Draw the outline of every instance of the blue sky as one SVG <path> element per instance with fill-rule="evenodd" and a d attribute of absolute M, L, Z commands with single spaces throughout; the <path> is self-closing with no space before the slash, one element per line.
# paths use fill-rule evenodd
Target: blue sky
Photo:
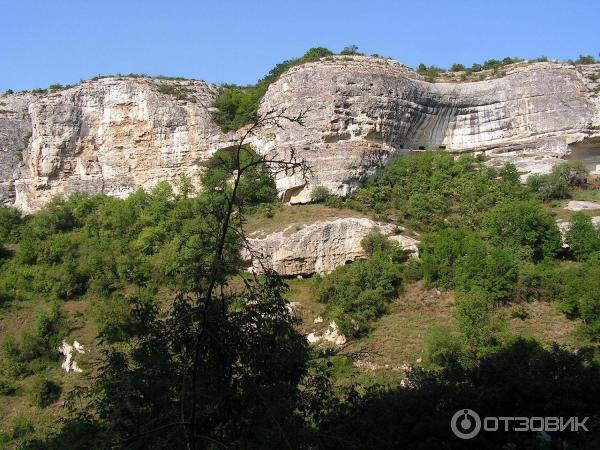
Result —
<path fill-rule="evenodd" d="M 441 0 L 410 1 L 374 0 L 317 1 L 309 0 L 200 1 L 110 0 L 94 1 L 0 0 L 0 91 L 45 87 L 53 83 L 71 83 L 100 74 L 140 72 L 144 73 L 182 76 L 216 82 L 253 83 L 277 63 L 299 55 L 312 46 L 324 46 L 336 51 L 355 43 L 363 53 L 389 56 L 411 66 L 423 63 L 446 67 L 455 62 L 467 65 L 487 59 L 514 56 L 531 58 L 543 55 L 560 59 L 575 58 L 580 54 L 591 54 L 597 57 L 600 50 L 600 2 L 596 0 L 445 1 Z"/>

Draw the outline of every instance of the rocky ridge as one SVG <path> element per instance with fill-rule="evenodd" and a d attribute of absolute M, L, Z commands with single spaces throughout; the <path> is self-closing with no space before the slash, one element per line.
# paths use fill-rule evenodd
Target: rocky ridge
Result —
<path fill-rule="evenodd" d="M 270 233 L 256 232 L 250 235 L 248 242 L 253 254 L 261 258 L 251 258 L 251 252 L 246 250 L 242 256 L 250 270 L 260 272 L 267 268 L 272 269 L 285 276 L 309 275 L 314 273 L 325 274 L 344 264 L 367 256 L 361 245 L 361 240 L 375 229 L 397 242 L 401 248 L 411 253 L 418 254 L 417 244 L 419 240 L 400 234 L 403 230 L 391 224 L 381 224 L 367 218 L 339 218 L 337 219 L 325 220 L 303 225 L 292 224 L 280 231 Z"/>
<path fill-rule="evenodd" d="M 335 56 L 291 68 L 270 86 L 260 105 L 260 111 L 287 109 L 289 113 L 306 111 L 304 126 L 287 123 L 259 130 L 251 142 L 261 154 L 285 156 L 292 149 L 312 168 L 307 180 L 297 175 L 280 175 L 276 181 L 283 200 L 293 203 L 307 201 L 312 187 L 322 184 L 338 195 L 347 195 L 394 154 L 438 147 L 454 153 L 480 152 L 492 157 L 491 163 L 515 162 L 523 172 L 547 171 L 552 165 L 572 154 L 593 166 L 600 161 L 600 65 L 573 66 L 554 62 L 521 63 L 506 67 L 505 77 L 466 83 L 429 83 L 411 69 L 393 60 L 358 56 Z M 148 189 L 161 180 L 175 181 L 181 173 L 194 174 L 217 149 L 230 147 L 239 134 L 221 132 L 211 119 L 211 107 L 219 88 L 201 81 L 156 79 L 144 77 L 106 77 L 56 92 L 0 94 L 0 202 L 14 205 L 26 212 L 38 209 L 53 196 L 78 191 L 124 196 L 139 187 Z"/>

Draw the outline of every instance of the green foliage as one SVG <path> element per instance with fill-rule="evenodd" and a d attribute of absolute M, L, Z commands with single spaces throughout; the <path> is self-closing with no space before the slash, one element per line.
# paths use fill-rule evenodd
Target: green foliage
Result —
<path fill-rule="evenodd" d="M 415 282 L 424 278 L 424 273 L 423 266 L 420 259 L 411 255 L 408 259 L 404 265 L 403 272 L 403 280 L 407 283 Z"/>
<path fill-rule="evenodd" d="M 460 359 L 463 348 L 463 343 L 459 335 L 447 326 L 435 325 L 428 332 L 424 339 L 428 357 L 431 362 L 442 367 L 447 366 Z"/>
<path fill-rule="evenodd" d="M 192 94 L 192 90 L 187 86 L 175 83 L 162 83 L 157 86 L 157 91 L 162 94 L 174 96 L 177 100 L 190 101 L 194 101 L 194 98 L 190 96 Z"/>
<path fill-rule="evenodd" d="M 450 72 L 454 72 L 465 71 L 466 69 L 466 67 L 462 64 L 455 63 L 454 65 L 453 63 L 449 69 Z"/>
<path fill-rule="evenodd" d="M 569 246 L 569 251 L 574 258 L 578 261 L 582 261 L 587 259 L 595 252 L 600 252 L 600 233 L 594 226 L 590 217 L 582 212 L 575 213 L 571 220 L 571 226 L 565 237 L 565 241 Z"/>
<path fill-rule="evenodd" d="M 310 193 L 310 198 L 311 202 L 318 203 L 322 203 L 326 201 L 331 195 L 330 191 L 327 187 L 320 185 L 313 187 Z"/>
<path fill-rule="evenodd" d="M 543 201 L 548 201 L 554 199 L 558 199 L 569 198 L 571 190 L 585 187 L 588 181 L 589 171 L 581 161 L 575 160 L 560 164 L 554 167 L 551 174 L 543 175 L 533 175 L 528 178 L 527 183 L 529 187 L 536 197 Z"/>
<path fill-rule="evenodd" d="M 29 389 L 29 398 L 32 404 L 39 407 L 44 408 L 55 402 L 61 394 L 61 387 L 55 382 L 49 379 L 44 375 L 37 375 L 32 379 Z"/>
<path fill-rule="evenodd" d="M 0 209 L 0 246 L 7 243 L 13 243 L 17 238 L 18 229 L 22 222 L 18 210 L 15 208 L 2 206 Z"/>
<path fill-rule="evenodd" d="M 502 317 L 498 313 L 494 299 L 483 290 L 474 290 L 456 296 L 456 308 L 455 317 L 460 331 L 465 340 L 466 349 L 478 358 L 491 354 L 498 349 L 502 341 L 502 336 L 505 331 L 505 323 Z"/>
<path fill-rule="evenodd" d="M 29 374 L 33 372 L 36 365 L 34 364 L 36 360 L 56 360 L 58 355 L 56 350 L 59 346 L 62 339 L 65 333 L 64 324 L 57 304 L 53 304 L 47 312 L 40 313 L 32 329 L 23 331 L 18 338 L 12 335 L 7 335 L 3 347 L 5 366 L 5 371 L 9 376 L 16 377 Z"/>
<path fill-rule="evenodd" d="M 460 259 L 470 251 L 477 247 L 481 248 L 483 244 L 476 233 L 463 229 L 456 229 L 450 228 L 429 234 L 424 236 L 419 246 L 419 251 L 423 268 L 424 277 L 426 281 L 446 288 L 453 288 L 455 284 L 456 265 Z"/>
<path fill-rule="evenodd" d="M 231 194 L 232 179 L 229 175 L 233 167 L 238 164 L 251 166 L 241 177 L 238 189 L 236 202 L 249 206 L 255 206 L 260 204 L 276 202 L 277 198 L 277 192 L 274 180 L 258 155 L 250 147 L 244 147 L 239 154 L 240 161 L 236 161 L 237 153 L 234 149 L 217 151 L 205 164 L 208 170 L 202 175 L 202 184 L 204 188 L 218 192 L 227 192 Z"/>
<path fill-rule="evenodd" d="M 382 215 L 384 219 L 394 222 L 405 222 L 413 229 L 427 231 L 445 228 L 466 226 L 472 228 L 478 227 L 484 214 L 492 207 L 506 200 L 527 198 L 528 192 L 520 183 L 516 169 L 510 165 L 500 171 L 487 167 L 482 160 L 469 156 L 463 156 L 455 160 L 449 153 L 441 151 L 430 151 L 415 155 L 398 156 L 380 170 L 377 176 L 366 181 L 365 186 L 357 190 L 353 198 L 360 209 L 368 209 Z"/>
<path fill-rule="evenodd" d="M 325 314 L 335 320 L 343 334 L 347 336 L 357 336 L 365 333 L 369 328 L 369 322 L 379 317 L 385 312 L 387 303 L 395 298 L 400 292 L 402 279 L 402 267 L 399 263 L 405 258 L 397 245 L 389 247 L 380 240 L 375 233 L 363 241 L 368 251 L 373 252 L 368 260 L 359 260 L 347 265 L 338 267 L 331 273 L 320 279 L 316 287 L 317 300 L 326 304 Z"/>
<path fill-rule="evenodd" d="M 511 250 L 491 245 L 483 241 L 476 233 L 463 229 L 447 229 L 424 236 L 420 246 L 420 251 L 425 281 L 446 288 L 454 288 L 461 292 L 469 292 L 475 290 L 482 290 L 491 298 L 495 300 L 503 300 L 509 298 L 514 288 L 518 275 L 518 263 Z"/>
<path fill-rule="evenodd" d="M 332 55 L 333 53 L 327 49 L 322 47 L 316 47 L 308 50 L 302 57 L 284 61 L 278 64 L 264 77 L 258 81 L 256 85 L 246 86 L 239 86 L 228 84 L 222 85 L 214 104 L 218 111 L 214 112 L 212 116 L 214 121 L 226 132 L 236 130 L 247 124 L 255 122 L 259 103 L 271 83 L 277 80 L 279 76 L 290 68 L 297 65 L 312 61 L 315 61 L 323 57 Z"/>
<path fill-rule="evenodd" d="M 508 201 L 500 204 L 483 217 L 482 228 L 491 242 L 498 246 L 512 247 L 522 256 L 532 258 L 537 261 L 547 257 L 553 257 L 561 248 L 560 232 L 553 218 L 543 207 L 533 200 L 517 201 Z"/>
<path fill-rule="evenodd" d="M 553 199 L 559 199 L 568 198 L 569 194 L 569 187 L 565 181 L 550 174 L 544 175 L 532 175 L 528 177 L 527 184 L 535 196 L 542 201 L 547 202 Z"/>
<path fill-rule="evenodd" d="M 424 64 L 420 64 L 417 68 L 417 73 L 418 73 L 424 76 L 426 80 L 431 82 L 435 81 L 436 77 L 441 74 L 445 72 L 445 70 L 439 67 L 435 66 L 427 66 Z"/>
<path fill-rule="evenodd" d="M 579 55 L 578 59 L 574 61 L 569 61 L 576 65 L 581 65 L 594 64 L 596 63 L 596 59 L 591 55 Z"/>
<path fill-rule="evenodd" d="M 358 46 L 354 45 L 350 45 L 345 47 L 340 51 L 340 55 L 358 55 L 362 57 L 363 53 L 358 52 Z"/>
<path fill-rule="evenodd" d="M 21 438 L 34 431 L 34 427 L 31 423 L 30 419 L 23 415 L 19 415 L 16 419 L 13 426 L 12 433 L 12 437 L 17 439 Z"/>

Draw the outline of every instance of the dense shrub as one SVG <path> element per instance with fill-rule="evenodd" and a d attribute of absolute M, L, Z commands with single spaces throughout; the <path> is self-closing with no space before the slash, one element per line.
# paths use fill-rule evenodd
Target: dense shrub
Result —
<path fill-rule="evenodd" d="M 56 360 L 58 356 L 57 349 L 65 333 L 65 327 L 58 307 L 55 303 L 47 312 L 43 312 L 39 314 L 35 323 L 31 329 L 22 331 L 18 338 L 13 335 L 7 335 L 3 347 L 5 366 L 8 375 L 15 377 L 28 374 L 32 372 L 32 366 L 30 363 L 40 359 L 45 359 Z"/>
<path fill-rule="evenodd" d="M 561 248 L 560 232 L 553 217 L 540 205 L 532 200 L 524 201 L 510 201 L 500 204 L 483 217 L 482 228 L 490 242 L 498 246 L 511 247 L 524 257 L 540 260 L 546 257 L 553 257 Z"/>
<path fill-rule="evenodd" d="M 373 210 L 387 220 L 407 223 L 411 228 L 425 231 L 464 226 L 475 228 L 479 226 L 482 215 L 495 205 L 506 200 L 527 198 L 528 192 L 520 183 L 515 167 L 510 165 L 499 171 L 488 167 L 480 160 L 471 156 L 462 156 L 455 161 L 450 153 L 439 151 L 429 151 L 422 154 L 399 156 L 381 169 L 377 176 L 367 180 L 364 187 L 357 190 L 353 198 L 359 208 Z"/>
<path fill-rule="evenodd" d="M 310 193 L 310 198 L 311 202 L 317 203 L 321 203 L 326 201 L 331 195 L 331 194 L 328 188 L 324 186 L 320 185 L 318 185 L 313 188 Z"/>
<path fill-rule="evenodd" d="M 554 167 L 550 174 L 542 175 L 532 175 L 528 177 L 527 184 L 536 197 L 543 201 L 548 201 L 554 199 L 569 198 L 571 190 L 581 188 L 586 186 L 588 181 L 589 171 L 585 165 L 580 161 L 576 160 L 560 164 Z"/>
<path fill-rule="evenodd" d="M 600 251 L 600 233 L 594 226 L 590 217 L 580 212 L 573 215 L 570 223 L 571 225 L 569 230 L 565 236 L 565 241 L 569 246 L 569 251 L 574 258 L 579 261 L 586 260 L 592 253 Z"/>
<path fill-rule="evenodd" d="M 447 229 L 424 236 L 420 246 L 420 252 L 425 280 L 430 283 L 447 288 L 453 288 L 461 292 L 468 292 L 474 290 L 481 290 L 493 300 L 503 300 L 509 298 L 513 290 L 518 277 L 518 263 L 513 253 L 507 249 L 493 246 L 483 241 L 477 233 L 463 229 Z"/>
<path fill-rule="evenodd" d="M 434 325 L 425 336 L 424 341 L 428 357 L 431 362 L 440 366 L 447 366 L 460 359 L 463 348 L 463 343 L 460 336 L 448 326 Z"/>
<path fill-rule="evenodd" d="M 355 336 L 365 333 L 369 328 L 369 322 L 385 313 L 387 303 L 397 296 L 401 288 L 402 272 L 402 267 L 399 263 L 405 258 L 397 246 L 387 250 L 379 249 L 372 239 L 368 239 L 368 244 L 374 252 L 368 260 L 359 260 L 347 265 L 338 267 L 330 274 L 323 277 L 317 285 L 316 290 L 317 300 L 326 304 L 325 315 L 335 319 L 343 334 L 347 336 Z"/>
<path fill-rule="evenodd" d="M 61 394 L 61 387 L 55 382 L 49 379 L 44 375 L 36 375 L 33 379 L 29 388 L 29 399 L 33 405 L 43 408 L 55 402 Z"/>

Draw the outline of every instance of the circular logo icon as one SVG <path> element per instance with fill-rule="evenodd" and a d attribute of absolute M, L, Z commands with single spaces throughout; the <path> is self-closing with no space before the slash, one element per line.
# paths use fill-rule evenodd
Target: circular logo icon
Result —
<path fill-rule="evenodd" d="M 451 419 L 451 427 L 454 434 L 461 439 L 470 439 L 476 436 L 479 432 L 481 428 L 481 420 L 479 416 L 475 411 L 468 409 L 463 409 L 456 412 Z"/>

